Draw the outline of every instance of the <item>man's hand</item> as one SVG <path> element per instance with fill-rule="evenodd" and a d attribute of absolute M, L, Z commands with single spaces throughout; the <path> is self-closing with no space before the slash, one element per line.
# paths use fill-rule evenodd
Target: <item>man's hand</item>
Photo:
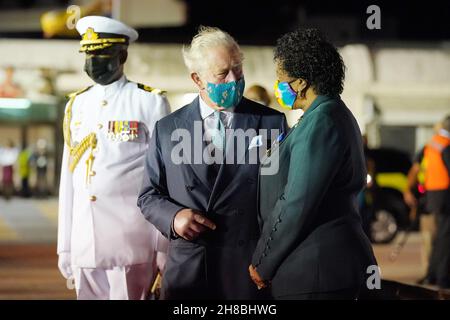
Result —
<path fill-rule="evenodd" d="M 72 275 L 71 260 L 70 252 L 61 252 L 58 257 L 58 267 L 61 273 L 65 279 L 68 279 L 73 276 Z"/>
<path fill-rule="evenodd" d="M 416 198 L 411 191 L 407 190 L 403 193 L 403 197 L 406 204 L 411 208 L 416 208 L 417 206 L 417 200 Z"/>
<path fill-rule="evenodd" d="M 195 239 L 203 232 L 209 229 L 214 230 L 216 229 L 216 225 L 211 221 L 205 217 L 198 211 L 190 209 L 181 209 L 176 215 L 174 219 L 174 225 L 173 223 L 174 230 L 178 235 L 186 240 L 191 241 Z"/>
<path fill-rule="evenodd" d="M 267 287 L 267 285 L 263 279 L 261 278 L 256 269 L 253 265 L 250 265 L 249 268 L 250 277 L 257 286 L 258 289 L 261 289 Z"/>

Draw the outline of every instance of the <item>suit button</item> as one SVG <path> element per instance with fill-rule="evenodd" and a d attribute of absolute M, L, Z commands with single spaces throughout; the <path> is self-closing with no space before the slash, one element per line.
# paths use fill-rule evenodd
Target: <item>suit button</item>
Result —
<path fill-rule="evenodd" d="M 284 193 L 282 193 L 279 198 L 280 200 L 284 200 L 285 198 L 284 197 Z"/>
<path fill-rule="evenodd" d="M 90 195 L 90 199 L 92 202 L 96 201 L 97 197 L 96 199 L 96 196 L 92 195 L 91 197 Z"/>
<path fill-rule="evenodd" d="M 255 182 L 255 180 L 251 178 L 248 178 L 247 181 L 249 184 L 254 184 Z"/>
<path fill-rule="evenodd" d="M 101 104 L 103 107 L 107 105 L 109 103 L 105 100 L 103 100 L 102 99 Z"/>
<path fill-rule="evenodd" d="M 239 246 L 243 246 L 245 243 L 245 241 L 243 240 L 239 240 L 238 243 Z"/>

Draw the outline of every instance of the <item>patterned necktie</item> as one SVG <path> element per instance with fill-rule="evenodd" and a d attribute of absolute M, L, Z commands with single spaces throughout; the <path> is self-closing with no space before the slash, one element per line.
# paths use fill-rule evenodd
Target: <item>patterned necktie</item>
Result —
<path fill-rule="evenodd" d="M 215 123 L 215 128 L 214 132 L 212 136 L 212 143 L 219 149 L 224 150 L 225 148 L 225 127 L 221 119 L 221 112 L 219 111 L 214 111 Z"/>

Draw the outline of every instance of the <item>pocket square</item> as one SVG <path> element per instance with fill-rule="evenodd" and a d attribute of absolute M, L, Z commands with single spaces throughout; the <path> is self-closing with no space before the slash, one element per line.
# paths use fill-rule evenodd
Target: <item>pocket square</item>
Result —
<path fill-rule="evenodd" d="M 252 149 L 252 148 L 261 146 L 263 145 L 262 136 L 263 135 L 260 135 L 253 137 L 253 139 L 252 139 L 248 148 L 248 150 Z"/>

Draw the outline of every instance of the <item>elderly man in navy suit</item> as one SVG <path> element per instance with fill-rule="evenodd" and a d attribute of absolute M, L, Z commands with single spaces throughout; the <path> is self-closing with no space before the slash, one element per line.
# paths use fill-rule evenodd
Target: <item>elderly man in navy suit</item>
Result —
<path fill-rule="evenodd" d="M 143 186 L 138 201 L 138 205 L 146 219 L 153 224 L 170 240 L 166 265 L 162 283 L 162 298 L 167 299 L 256 299 L 266 297 L 267 292 L 257 290 L 248 276 L 247 269 L 259 235 L 257 204 L 257 184 L 260 159 L 270 145 L 282 136 L 287 127 L 285 118 L 283 114 L 241 97 L 245 86 L 242 65 L 243 56 L 237 43 L 229 34 L 217 28 L 201 27 L 189 46 L 183 49 L 183 56 L 192 78 L 199 91 L 199 96 L 189 104 L 157 122 L 146 158 L 146 168 Z"/>

